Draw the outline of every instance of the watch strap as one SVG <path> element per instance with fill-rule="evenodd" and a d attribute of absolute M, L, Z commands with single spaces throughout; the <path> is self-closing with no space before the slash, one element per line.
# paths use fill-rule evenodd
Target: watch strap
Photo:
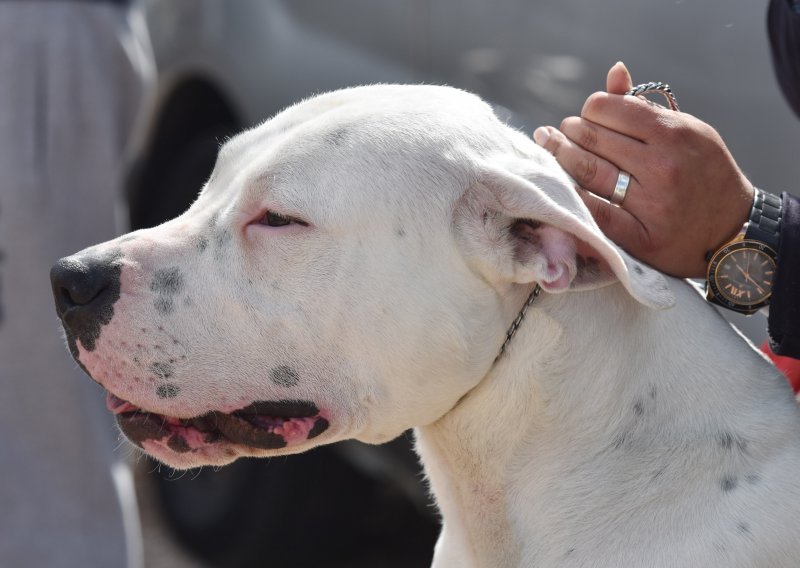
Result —
<path fill-rule="evenodd" d="M 758 241 L 764 243 L 777 253 L 780 240 L 780 232 L 782 212 L 782 202 L 781 197 L 766 192 L 755 187 L 755 196 L 750 218 L 745 232 L 744 239 Z"/>

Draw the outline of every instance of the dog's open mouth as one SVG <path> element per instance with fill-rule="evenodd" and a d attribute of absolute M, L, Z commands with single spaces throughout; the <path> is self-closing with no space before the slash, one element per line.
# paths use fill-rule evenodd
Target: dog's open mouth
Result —
<path fill-rule="evenodd" d="M 107 406 L 116 416 L 119 427 L 132 442 L 146 450 L 149 443 L 165 446 L 177 453 L 186 453 L 220 443 L 227 442 L 258 449 L 278 449 L 298 444 L 318 436 L 330 426 L 328 420 L 320 415 L 318 408 L 311 402 L 302 400 L 258 401 L 231 413 L 211 412 L 194 418 L 182 419 L 148 412 L 108 392 Z"/>

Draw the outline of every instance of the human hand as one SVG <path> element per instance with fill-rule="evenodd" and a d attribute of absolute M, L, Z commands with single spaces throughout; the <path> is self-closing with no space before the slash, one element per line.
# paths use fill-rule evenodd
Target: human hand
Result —
<path fill-rule="evenodd" d="M 603 232 L 630 254 L 666 273 L 680 277 L 706 277 L 706 254 L 735 237 L 748 218 L 755 190 L 739 168 L 719 135 L 711 126 L 688 114 L 663 107 L 641 97 L 622 95 L 633 87 L 631 77 L 622 62 L 614 65 L 608 73 L 607 92 L 596 92 L 586 100 L 580 117 L 567 117 L 558 129 L 548 126 L 538 128 L 534 133 L 535 141 L 553 154 L 561 165 L 580 185 L 577 190 Z M 632 175 L 622 206 L 613 205 L 607 201 L 613 192 L 620 169 Z"/>

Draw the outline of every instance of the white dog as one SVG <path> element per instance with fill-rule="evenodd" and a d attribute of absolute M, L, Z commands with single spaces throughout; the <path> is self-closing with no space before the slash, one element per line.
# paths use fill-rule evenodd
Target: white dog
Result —
<path fill-rule="evenodd" d="M 525 136 L 500 123 L 487 104 L 470 94 L 444 87 L 372 86 L 330 93 L 302 102 L 226 143 L 207 185 L 189 211 L 171 222 L 90 248 L 59 262 L 53 270 L 54 293 L 72 353 L 87 372 L 109 392 L 109 404 L 126 436 L 156 458 L 177 468 L 228 463 L 241 456 L 276 456 L 350 438 L 381 444 L 416 426 L 418 449 L 445 524 L 433 559 L 436 567 L 800 567 L 800 542 L 794 530 L 800 516 L 800 417 L 787 383 L 683 281 L 670 280 L 626 256 L 602 235 L 555 160 Z M 514 321 L 531 300 L 524 321 Z"/>

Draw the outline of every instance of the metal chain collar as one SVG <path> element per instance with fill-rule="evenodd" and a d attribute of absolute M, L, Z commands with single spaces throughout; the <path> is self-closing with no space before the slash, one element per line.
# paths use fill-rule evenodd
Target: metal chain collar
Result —
<path fill-rule="evenodd" d="M 500 349 L 500 350 L 494 362 L 496 362 L 502 356 L 511 340 L 517 331 L 520 325 L 523 320 L 528 309 L 534 302 L 542 290 L 538 283 L 536 284 L 533 290 L 515 319 L 512 323 L 506 334 L 506 338 Z"/>

